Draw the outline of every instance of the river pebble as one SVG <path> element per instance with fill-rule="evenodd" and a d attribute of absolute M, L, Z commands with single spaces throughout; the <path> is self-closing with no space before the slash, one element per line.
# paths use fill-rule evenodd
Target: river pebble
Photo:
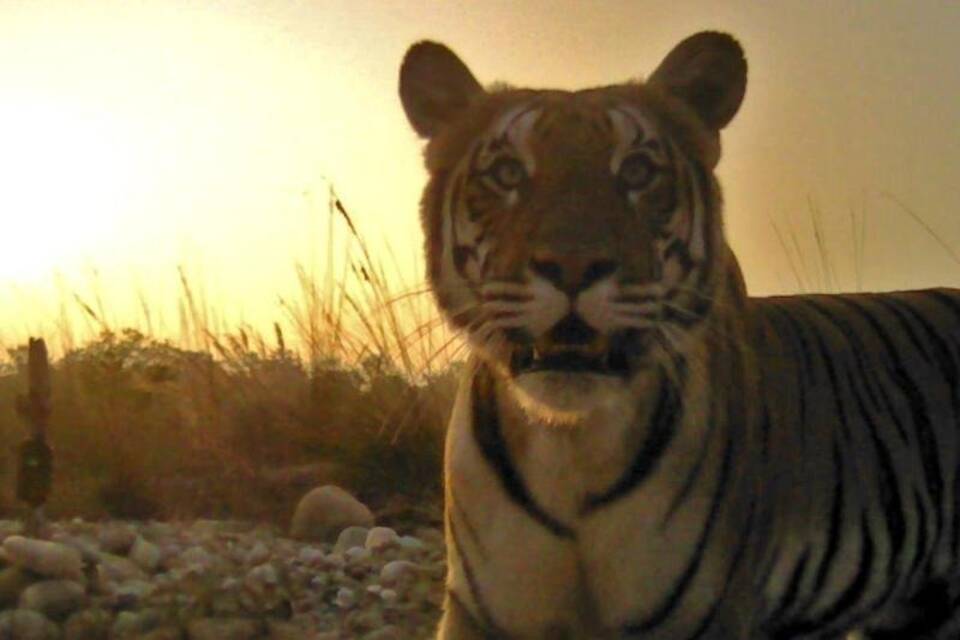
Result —
<path fill-rule="evenodd" d="M 433 637 L 443 590 L 444 550 L 436 529 L 400 533 L 388 527 L 346 527 L 332 542 L 298 541 L 285 537 L 279 530 L 261 525 L 203 520 L 190 523 L 86 522 L 80 520 L 50 523 L 45 540 L 25 537 L 16 522 L 0 520 L 0 638 L 49 640 L 138 639 L 154 640 L 259 639 L 271 640 L 424 639 Z"/>

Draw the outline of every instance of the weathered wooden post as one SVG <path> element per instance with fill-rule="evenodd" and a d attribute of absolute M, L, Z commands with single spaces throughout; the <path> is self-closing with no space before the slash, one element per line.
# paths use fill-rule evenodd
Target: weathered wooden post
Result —
<path fill-rule="evenodd" d="M 51 393 L 50 372 L 46 347 L 43 339 L 30 338 L 28 356 L 28 392 L 18 396 L 16 406 L 18 414 L 28 425 L 31 434 L 21 444 L 18 450 L 17 498 L 30 506 L 25 525 L 28 534 L 40 535 L 45 524 L 44 508 L 50 491 L 52 476 L 52 452 L 47 442 L 47 430 L 51 409 Z"/>

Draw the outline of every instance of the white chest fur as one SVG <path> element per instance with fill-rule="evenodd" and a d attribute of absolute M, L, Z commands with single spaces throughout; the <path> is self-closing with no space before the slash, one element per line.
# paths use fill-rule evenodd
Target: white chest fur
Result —
<path fill-rule="evenodd" d="M 461 390 L 451 422 L 447 450 L 448 506 L 461 553 L 451 554 L 450 583 L 458 593 L 473 593 L 473 608 L 480 607 L 500 626 L 522 637 L 546 637 L 552 632 L 565 631 L 579 637 L 601 637 L 656 613 L 688 567 L 701 538 L 713 493 L 707 477 L 718 473 L 715 462 L 703 468 L 704 482 L 691 485 L 687 499 L 665 519 L 703 446 L 710 446 L 699 432 L 704 418 L 695 407 L 683 415 L 683 425 L 694 424 L 683 437 L 674 437 L 669 452 L 661 457 L 643 485 L 613 502 L 594 509 L 586 508 L 591 496 L 601 495 L 626 473 L 643 444 L 644 433 L 637 433 L 636 425 L 645 423 L 644 407 L 635 401 L 607 405 L 572 426 L 541 423 L 507 409 L 502 443 L 528 504 L 517 498 L 476 437 L 469 385 Z M 718 570 L 703 572 L 690 594 L 705 604 L 714 596 L 715 586 Z M 530 511 L 538 510 L 561 528 L 552 529 Z M 523 433 L 511 438 L 510 429 L 523 428 Z"/>

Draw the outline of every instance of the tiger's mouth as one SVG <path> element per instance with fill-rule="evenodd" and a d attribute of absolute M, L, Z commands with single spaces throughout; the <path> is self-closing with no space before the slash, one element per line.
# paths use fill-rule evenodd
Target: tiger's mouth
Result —
<path fill-rule="evenodd" d="M 646 337 L 637 331 L 622 332 L 614 335 L 599 335 L 591 329 L 587 331 L 579 320 L 563 320 L 554 330 L 538 340 L 515 343 L 509 362 L 512 377 L 535 373 L 595 374 L 623 378 L 628 378 L 635 369 L 646 342 Z"/>
<path fill-rule="evenodd" d="M 631 370 L 626 350 L 615 348 L 599 351 L 593 351 L 576 348 L 551 348 L 547 349 L 529 345 L 515 348 L 511 356 L 510 365 L 511 372 L 514 377 L 524 374 L 542 372 L 588 373 L 627 378 Z"/>

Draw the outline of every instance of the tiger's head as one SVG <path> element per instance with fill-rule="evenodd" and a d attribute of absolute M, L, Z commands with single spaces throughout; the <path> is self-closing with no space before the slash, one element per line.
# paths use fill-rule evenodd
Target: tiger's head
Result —
<path fill-rule="evenodd" d="M 485 90 L 451 50 L 435 42 L 420 42 L 409 49 L 401 66 L 399 91 L 407 117 L 417 133 L 430 140 L 424 152 L 429 178 L 421 204 L 429 281 L 444 316 L 466 332 L 472 350 L 503 376 L 526 408 L 559 421 L 573 419 L 620 395 L 627 397 L 641 374 L 691 342 L 720 301 L 738 289 L 739 269 L 723 238 L 719 188 L 712 173 L 720 157 L 719 131 L 731 121 L 744 97 L 747 69 L 742 50 L 732 36 L 705 31 L 682 41 L 646 81 L 574 91 L 517 89 L 499 85 Z"/>

